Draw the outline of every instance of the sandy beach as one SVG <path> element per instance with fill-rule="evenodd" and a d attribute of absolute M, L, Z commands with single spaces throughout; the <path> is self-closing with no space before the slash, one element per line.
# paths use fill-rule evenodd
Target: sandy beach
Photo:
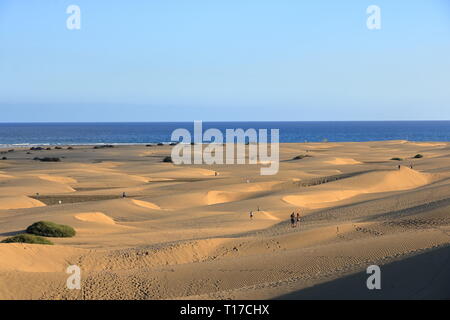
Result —
<path fill-rule="evenodd" d="M 261 177 L 258 165 L 176 165 L 161 161 L 171 153 L 171 146 L 119 146 L 95 149 L 91 146 L 32 151 L 28 148 L 1 149 L 0 164 L 0 240 L 23 232 L 32 223 L 43 220 L 72 226 L 78 234 L 71 238 L 51 238 L 55 245 L 0 243 L 0 299 L 351 299 L 450 299 L 450 143 L 434 142 L 380 141 L 351 143 L 286 143 L 280 145 L 280 168 L 277 175 Z M 366 267 L 379 264 L 382 274 L 382 290 L 371 291 L 366 288 Z M 68 290 L 66 267 L 77 264 L 82 271 L 82 290 Z M 291 212 L 300 213 L 300 222 L 295 228 L 290 225 Z M 36 157 L 59 157 L 61 162 L 44 162 L 32 160 Z"/>

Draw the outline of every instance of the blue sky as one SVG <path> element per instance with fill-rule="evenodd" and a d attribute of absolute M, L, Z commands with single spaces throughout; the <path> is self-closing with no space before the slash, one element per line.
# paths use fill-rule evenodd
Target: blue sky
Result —
<path fill-rule="evenodd" d="M 81 0 L 26 1 L 0 0 L 0 122 L 55 121 L 190 121 L 195 119 L 207 121 L 234 120 L 411 120 L 450 119 L 450 3 L 446 0 L 346 0 L 342 1 L 324 0 L 309 1 L 291 0 L 235 0 L 219 1 L 151 0 L 147 1 Z M 381 8 L 382 30 L 368 30 L 366 26 L 366 7 L 375 4 Z M 81 30 L 67 30 L 66 25 L 66 7 L 76 3 L 81 9 Z"/>

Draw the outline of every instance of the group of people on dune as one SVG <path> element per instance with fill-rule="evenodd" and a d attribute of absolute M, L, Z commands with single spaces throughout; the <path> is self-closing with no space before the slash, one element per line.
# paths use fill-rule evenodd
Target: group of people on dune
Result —
<path fill-rule="evenodd" d="M 291 226 L 293 228 L 298 227 L 296 226 L 300 224 L 300 213 L 295 214 L 293 211 L 290 216 Z"/>
<path fill-rule="evenodd" d="M 296 226 L 300 224 L 300 214 L 298 211 L 295 215 L 295 212 L 292 212 L 290 216 L 291 226 L 293 228 L 298 227 Z M 250 220 L 253 220 L 254 214 L 253 210 L 252 212 L 251 210 L 249 213 Z M 260 211 L 259 206 L 257 210 L 258 211 Z"/>

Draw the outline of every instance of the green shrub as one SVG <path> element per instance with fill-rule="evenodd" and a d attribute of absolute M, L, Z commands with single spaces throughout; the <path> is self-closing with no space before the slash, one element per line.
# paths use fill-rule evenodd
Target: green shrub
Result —
<path fill-rule="evenodd" d="M 76 233 L 72 227 L 64 225 L 60 225 L 52 222 L 44 221 L 40 221 L 33 224 L 26 229 L 27 233 L 41 236 L 54 237 L 73 237 Z"/>
<path fill-rule="evenodd" d="M 418 159 L 423 158 L 423 155 L 422 154 L 418 154 L 416 155 L 412 158 Z"/>
<path fill-rule="evenodd" d="M 34 235 L 28 234 L 20 234 L 5 239 L 0 242 L 5 243 L 22 243 L 37 244 L 52 245 L 54 244 L 50 241 L 42 237 Z"/>
<path fill-rule="evenodd" d="M 391 160 L 396 161 L 401 161 L 404 159 L 397 157 L 393 157 L 395 158 L 391 158 Z"/>

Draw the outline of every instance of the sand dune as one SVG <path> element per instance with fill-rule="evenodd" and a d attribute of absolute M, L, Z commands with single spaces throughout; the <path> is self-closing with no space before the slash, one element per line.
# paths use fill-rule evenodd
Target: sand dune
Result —
<path fill-rule="evenodd" d="M 45 204 L 37 200 L 30 198 L 26 196 L 15 196 L 13 197 L 0 197 L 0 210 L 16 209 L 25 208 L 41 207 L 45 206 Z"/>
<path fill-rule="evenodd" d="M 153 203 L 146 201 L 139 200 L 133 199 L 131 201 L 138 206 L 145 208 L 158 210 L 162 209 L 159 206 Z"/>
<path fill-rule="evenodd" d="M 91 213 L 82 213 L 74 215 L 75 218 L 81 221 L 86 222 L 92 222 L 102 224 L 115 225 L 115 221 L 111 218 L 103 213 L 99 212 L 93 212 Z"/>
<path fill-rule="evenodd" d="M 430 174 L 424 174 L 402 166 L 401 170 L 397 170 L 372 172 L 341 180 L 329 183 L 323 186 L 314 187 L 310 188 L 301 194 L 293 195 L 289 195 L 282 198 L 285 201 L 293 205 L 312 208 L 320 208 L 329 206 L 331 203 L 351 198 L 357 195 L 368 193 L 377 193 L 407 190 L 423 186 L 433 181 L 434 176 Z"/>
<path fill-rule="evenodd" d="M 383 268 L 397 262 L 416 261 L 415 257 L 450 247 L 450 177 L 448 173 L 450 155 L 442 143 L 415 143 L 403 141 L 360 143 L 298 143 L 280 145 L 280 171 L 276 176 L 259 176 L 259 166 L 246 165 L 180 166 L 161 162 L 162 158 L 170 154 L 169 146 L 117 146 L 111 149 L 93 149 L 89 146 L 57 151 L 65 159 L 61 163 L 53 164 L 31 161 L 24 151 L 14 152 L 15 159 L 0 163 L 0 240 L 24 231 L 33 222 L 44 220 L 70 225 L 78 232 L 74 238 L 51 238 L 55 246 L 12 244 L 0 244 L 0 298 L 31 299 L 268 299 L 280 297 L 309 297 L 336 280 L 346 292 L 353 292 L 355 284 L 346 280 L 354 274 L 364 274 L 368 265 L 377 264 Z M 426 286 L 427 292 L 435 287 L 420 280 L 408 267 L 400 272 L 409 275 L 408 284 L 397 284 L 395 275 L 384 277 L 381 298 L 387 292 L 397 294 L 385 296 L 410 297 Z M 67 289 L 65 267 L 76 263 L 82 270 L 82 291 Z M 291 212 L 300 213 L 301 221 L 295 228 L 291 226 L 289 219 Z M 47 195 L 48 206 L 29 197 L 36 194 Z M 425 270 L 438 270 L 434 260 L 419 266 Z M 442 298 L 441 292 L 449 292 L 448 283 L 442 280 L 441 291 L 434 291 L 435 295 Z M 290 162 L 296 155 L 310 153 L 312 158 Z M 327 294 L 327 298 L 339 298 L 343 296 L 338 290 Z M 389 161 L 394 155 L 408 160 L 401 162 Z M 398 171 L 398 163 L 407 165 L 413 161 L 414 171 L 403 165 Z M 425 155 L 422 159 L 410 159 L 417 153 Z"/>
<path fill-rule="evenodd" d="M 326 161 L 326 163 L 334 165 L 349 165 L 356 164 L 360 164 L 362 163 L 356 160 L 351 158 L 333 158 L 335 159 Z"/>
<path fill-rule="evenodd" d="M 246 195 L 240 192 L 215 191 L 209 191 L 207 194 L 207 205 L 211 205 L 230 202 L 237 201 L 246 197 Z"/>
<path fill-rule="evenodd" d="M 70 263 L 71 257 L 75 257 L 84 252 L 83 249 L 72 248 L 67 246 L 55 246 L 26 244 L 0 244 L 0 255 L 3 259 L 0 259 L 0 272 L 11 271 L 31 272 L 32 273 L 64 272 L 67 267 Z M 75 262 L 75 259 L 71 261 Z"/>
<path fill-rule="evenodd" d="M 61 176 L 47 175 L 38 175 L 37 177 L 43 180 L 60 183 L 65 184 L 72 184 L 77 183 L 77 180 L 73 179 L 73 178 Z"/>

